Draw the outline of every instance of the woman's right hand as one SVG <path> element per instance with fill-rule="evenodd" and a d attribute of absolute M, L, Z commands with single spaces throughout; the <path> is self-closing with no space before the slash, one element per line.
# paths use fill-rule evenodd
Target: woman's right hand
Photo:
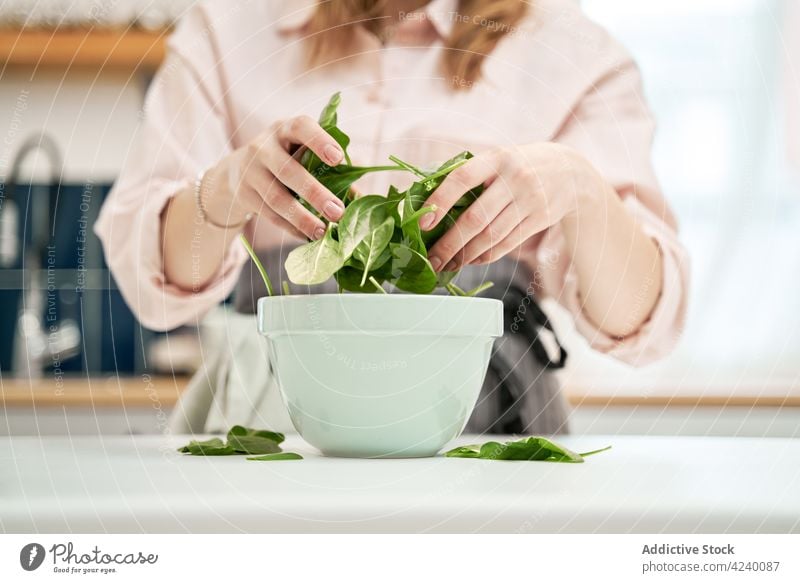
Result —
<path fill-rule="evenodd" d="M 301 237 L 318 240 L 325 232 L 325 224 L 305 208 L 290 191 L 296 193 L 328 220 L 338 221 L 344 210 L 344 204 L 309 173 L 292 154 L 302 147 L 310 149 L 326 163 L 334 167 L 343 161 L 344 154 L 337 142 L 311 117 L 299 116 L 277 122 L 250 143 L 234 151 L 205 173 L 201 187 L 205 211 L 215 223 L 232 224 L 243 222 L 246 216 L 251 213 L 259 215 L 271 223 Z"/>

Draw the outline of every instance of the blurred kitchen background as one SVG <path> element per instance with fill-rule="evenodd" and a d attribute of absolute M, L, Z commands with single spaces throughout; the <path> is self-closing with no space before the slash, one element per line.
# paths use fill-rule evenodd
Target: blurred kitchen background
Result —
<path fill-rule="evenodd" d="M 692 296 L 686 329 L 677 351 L 667 360 L 643 369 L 632 369 L 590 352 L 555 306 L 548 306 L 571 353 L 571 364 L 562 381 L 573 408 L 573 432 L 800 436 L 800 3 L 790 0 L 718 0 L 651 2 L 632 0 L 582 0 L 584 9 L 625 43 L 640 63 L 649 100 L 659 122 L 654 161 L 692 257 Z M 91 228 L 99 208 L 125 158 L 139 119 L 148 82 L 163 56 L 164 35 L 193 0 L 0 0 L 0 406 L 0 434 L 119 433 L 166 431 L 166 416 L 201 358 L 202 331 L 187 328 L 160 335 L 140 327 L 117 292 Z M 210 326 L 218 326 L 225 318 L 218 312 L 210 316 Z"/>

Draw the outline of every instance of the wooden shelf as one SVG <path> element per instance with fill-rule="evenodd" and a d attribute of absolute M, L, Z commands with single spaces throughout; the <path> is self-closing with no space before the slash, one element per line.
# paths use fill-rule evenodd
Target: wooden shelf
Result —
<path fill-rule="evenodd" d="M 188 377 L 155 376 L 151 377 L 87 377 L 67 378 L 57 384 L 52 377 L 31 381 L 20 379 L 5 379 L 0 382 L 0 408 L 15 407 L 151 407 L 155 401 L 165 408 L 173 407 L 188 382 Z M 774 390 L 755 389 L 734 395 L 720 394 L 709 394 L 708 389 L 699 388 L 676 391 L 650 392 L 646 394 L 592 391 L 576 387 L 565 387 L 564 391 L 568 401 L 574 407 L 646 407 L 665 408 L 682 407 L 699 408 L 763 407 L 800 408 L 800 396 L 791 393 L 788 388 L 775 387 Z"/>
<path fill-rule="evenodd" d="M 104 408 L 153 407 L 156 403 L 159 407 L 168 408 L 174 406 L 189 379 L 182 377 L 170 377 L 166 376 L 65 378 L 57 381 L 51 376 L 39 380 L 5 379 L 0 384 L 0 407 L 79 407 Z"/>
<path fill-rule="evenodd" d="M 54 30 L 34 29 L 28 30 L 0 29 L 0 62 L 5 66 L 21 67 L 37 69 L 42 68 L 112 70 L 132 71 L 140 69 L 148 71 L 155 70 L 163 60 L 165 49 L 165 41 L 168 31 L 155 31 L 103 29 L 74 29 Z"/>

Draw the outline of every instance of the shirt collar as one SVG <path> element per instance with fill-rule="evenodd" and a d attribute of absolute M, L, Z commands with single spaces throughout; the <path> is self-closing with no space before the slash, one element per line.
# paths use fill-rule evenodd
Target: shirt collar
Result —
<path fill-rule="evenodd" d="M 431 23 L 439 35 L 443 38 L 448 38 L 452 30 L 459 0 L 432 0 L 418 11 Z M 298 31 L 309 22 L 318 3 L 316 0 L 301 0 L 284 4 L 284 8 L 279 18 L 277 25 L 278 30 L 283 33 L 289 33 Z"/>

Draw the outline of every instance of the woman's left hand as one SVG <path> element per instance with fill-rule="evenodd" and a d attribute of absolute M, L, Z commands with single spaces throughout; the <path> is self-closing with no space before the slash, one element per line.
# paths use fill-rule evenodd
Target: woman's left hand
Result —
<path fill-rule="evenodd" d="M 469 264 L 481 264 L 495 261 L 521 246 L 528 239 L 569 216 L 576 214 L 581 199 L 598 190 L 596 185 L 588 182 L 596 180 L 596 174 L 589 163 L 571 148 L 553 143 L 541 143 L 531 145 L 499 149 L 477 155 L 451 173 L 426 202 L 426 206 L 436 205 L 437 210 L 421 217 L 420 224 L 423 230 L 429 230 L 436 226 L 455 203 L 464 193 L 481 184 L 485 185 L 485 191 L 458 219 L 436 243 L 429 253 L 430 262 L 436 271 L 452 271 Z"/>

